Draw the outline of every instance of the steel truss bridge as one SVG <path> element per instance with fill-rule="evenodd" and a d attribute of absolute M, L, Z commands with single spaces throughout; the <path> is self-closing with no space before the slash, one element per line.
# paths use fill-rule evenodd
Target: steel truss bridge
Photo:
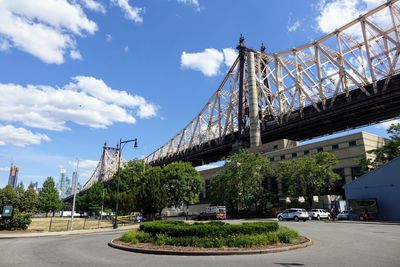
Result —
<path fill-rule="evenodd" d="M 400 114 L 400 66 L 399 62 L 400 48 L 400 8 L 396 0 L 390 0 L 331 33 L 311 43 L 278 53 L 268 53 L 263 45 L 259 51 L 246 46 L 242 35 L 238 47 L 239 53 L 238 57 L 227 73 L 219 87 L 196 116 L 180 131 L 171 139 L 144 159 L 148 163 L 155 165 L 163 165 L 178 160 L 191 161 L 196 165 L 217 161 L 240 148 L 254 148 L 264 143 L 284 138 L 295 140 L 302 140 L 393 118 Z"/>
<path fill-rule="evenodd" d="M 284 138 L 295 140 L 302 140 L 393 118 L 400 115 L 400 9 L 398 0 L 389 0 L 384 4 L 372 10 L 331 33 L 311 43 L 278 53 L 268 53 L 263 45 L 257 50 L 247 47 L 242 36 L 238 46 L 239 55 L 215 92 L 200 111 L 187 125 L 165 144 L 146 157 L 144 161 L 152 165 L 162 165 L 179 160 L 192 162 L 196 165 L 214 162 L 241 148 L 256 148 L 264 143 Z M 89 189 L 96 181 L 107 182 L 117 173 L 119 149 L 105 146 L 98 165 L 82 191 Z"/>

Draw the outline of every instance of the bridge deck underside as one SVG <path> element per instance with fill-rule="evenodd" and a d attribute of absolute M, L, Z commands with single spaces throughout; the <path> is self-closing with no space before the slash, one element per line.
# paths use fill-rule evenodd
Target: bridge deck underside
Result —
<path fill-rule="evenodd" d="M 400 115 L 400 73 L 391 78 L 385 90 L 385 80 L 377 81 L 377 93 L 374 93 L 372 84 L 364 88 L 372 94 L 368 96 L 360 90 L 356 90 L 350 91 L 350 98 L 345 95 L 339 95 L 331 106 L 332 99 L 327 100 L 327 108 L 318 112 L 314 107 L 310 106 L 303 109 L 303 114 L 301 117 L 299 112 L 292 114 L 288 120 L 282 124 L 278 124 L 273 120 L 265 120 L 261 132 L 262 143 L 266 143 L 284 138 L 299 141 L 325 135 L 344 130 L 358 127 L 390 119 Z M 223 142 L 218 143 L 213 141 L 169 157 L 163 158 L 150 164 L 155 165 L 162 165 L 181 160 L 184 161 L 191 161 L 195 166 L 217 161 L 230 154 L 234 149 L 234 144 L 237 139 L 232 135 L 228 135 Z M 246 148 L 249 144 L 249 137 L 246 133 L 242 138 L 242 142 Z"/>

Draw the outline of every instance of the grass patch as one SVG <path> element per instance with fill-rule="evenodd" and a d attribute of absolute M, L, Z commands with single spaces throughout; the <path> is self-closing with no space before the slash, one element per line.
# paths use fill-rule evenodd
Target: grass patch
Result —
<path fill-rule="evenodd" d="M 141 243 L 151 243 L 155 245 L 166 245 L 192 247 L 214 248 L 229 247 L 235 247 L 248 248 L 258 246 L 264 246 L 282 243 L 293 243 L 298 240 L 299 234 L 295 231 L 287 227 L 281 227 L 275 222 L 268 222 L 246 223 L 237 225 L 218 222 L 187 224 L 182 221 L 158 221 L 154 222 L 141 223 L 139 230 L 132 230 L 125 233 L 121 238 L 122 241 L 134 244 Z"/>

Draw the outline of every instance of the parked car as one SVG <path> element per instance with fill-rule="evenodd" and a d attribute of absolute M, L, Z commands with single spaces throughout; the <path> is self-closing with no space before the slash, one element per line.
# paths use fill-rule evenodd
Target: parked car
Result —
<path fill-rule="evenodd" d="M 309 219 L 309 215 L 307 211 L 304 209 L 296 208 L 292 208 L 286 210 L 281 213 L 278 214 L 277 217 L 279 221 L 288 220 L 293 220 L 297 221 L 301 220 L 305 221 Z"/>
<path fill-rule="evenodd" d="M 328 211 L 321 209 L 312 209 L 309 213 L 311 219 L 318 219 L 316 220 L 325 219 L 330 219 L 331 217 L 330 211 L 329 213 Z"/>
<path fill-rule="evenodd" d="M 339 220 L 347 220 L 351 219 L 351 212 L 347 211 L 344 211 L 340 212 L 338 215 L 337 213 L 336 219 Z"/>
<path fill-rule="evenodd" d="M 215 219 L 226 220 L 226 215 L 227 215 L 225 206 L 211 206 L 206 208 L 199 214 L 198 219 L 201 220 L 211 220 Z"/>

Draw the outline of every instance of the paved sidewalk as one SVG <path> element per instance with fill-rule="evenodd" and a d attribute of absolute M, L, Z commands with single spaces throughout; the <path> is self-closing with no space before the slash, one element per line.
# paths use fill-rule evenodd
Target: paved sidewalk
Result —
<path fill-rule="evenodd" d="M 96 233 L 113 232 L 120 232 L 136 228 L 140 227 L 139 226 L 139 224 L 134 224 L 136 225 L 121 226 L 117 229 L 107 228 L 100 229 L 80 230 L 69 231 L 51 232 L 28 233 L 12 233 L 2 234 L 0 230 L 0 239 L 4 239 L 25 238 L 41 237 L 54 236 L 58 236 L 79 235 Z"/>

